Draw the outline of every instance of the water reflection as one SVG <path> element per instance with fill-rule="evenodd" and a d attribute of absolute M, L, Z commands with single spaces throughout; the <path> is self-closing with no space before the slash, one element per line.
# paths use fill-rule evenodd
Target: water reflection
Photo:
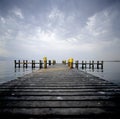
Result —
<path fill-rule="evenodd" d="M 84 70 L 82 71 L 95 72 L 103 72 L 104 71 L 102 67 L 80 67 L 80 69 Z"/>
<path fill-rule="evenodd" d="M 14 69 L 15 74 L 16 73 L 21 72 L 25 73 L 23 72 L 30 72 L 31 70 L 31 72 L 39 68 L 29 68 L 25 67 L 21 68 L 17 67 L 15 68 Z"/>
<path fill-rule="evenodd" d="M 89 68 L 89 66 L 85 67 L 87 68 L 82 68 L 82 67 L 81 65 L 80 70 L 82 70 L 86 72 L 101 78 L 109 81 L 120 85 L 120 62 L 105 62 L 104 60 L 104 66 L 103 70 L 100 66 L 99 69 L 95 66 L 94 68 Z"/>

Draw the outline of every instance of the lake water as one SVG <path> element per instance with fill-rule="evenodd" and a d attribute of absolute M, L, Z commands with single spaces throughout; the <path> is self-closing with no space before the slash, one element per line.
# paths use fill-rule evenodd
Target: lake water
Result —
<path fill-rule="evenodd" d="M 120 62 L 104 62 L 103 69 L 96 69 L 96 67 L 93 71 L 93 69 L 88 69 L 90 68 L 83 69 L 83 71 L 88 72 L 86 73 L 90 73 L 94 75 L 102 78 L 111 82 L 113 82 L 120 85 Z M 33 69 L 29 66 L 26 70 L 26 68 L 16 68 L 15 70 L 14 65 L 14 61 L 0 61 L 0 83 L 2 83 L 18 78 L 16 77 L 20 77 L 26 74 L 33 72 L 34 70 L 38 70 L 38 68 Z M 79 67 L 79 70 L 82 70 L 82 69 L 83 68 Z"/>
<path fill-rule="evenodd" d="M 0 61 L 0 83 L 3 83 L 17 78 L 29 73 L 34 72 L 32 71 L 39 69 L 37 68 L 33 69 L 29 66 L 28 68 L 21 68 L 23 67 L 19 68 L 14 68 L 14 61 Z"/>
<path fill-rule="evenodd" d="M 80 66 L 80 70 L 82 70 L 86 72 L 94 75 L 101 78 L 109 81 L 117 84 L 120 85 L 120 62 L 104 62 L 103 67 L 103 69 L 96 69 L 98 68 L 92 69 L 88 69 L 90 68 L 82 69 Z"/>

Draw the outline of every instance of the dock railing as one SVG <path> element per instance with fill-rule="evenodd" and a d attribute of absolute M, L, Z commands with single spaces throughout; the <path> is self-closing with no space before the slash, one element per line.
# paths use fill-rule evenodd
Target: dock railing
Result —
<path fill-rule="evenodd" d="M 15 68 L 19 68 L 23 67 L 24 68 L 28 68 L 28 66 L 31 66 L 31 68 L 39 67 L 40 69 L 44 67 L 45 68 L 47 68 L 48 64 L 50 66 L 51 65 L 55 65 L 56 64 L 56 60 L 51 61 L 53 60 L 42 59 L 44 60 L 35 61 L 35 60 L 30 61 L 26 60 L 14 60 L 14 66 Z"/>
<path fill-rule="evenodd" d="M 73 60 L 74 62 L 73 58 L 69 58 L 67 64 L 65 59 L 64 61 L 63 59 L 62 63 L 66 65 L 68 65 L 69 68 L 73 68 L 74 67 L 78 69 L 80 67 L 82 67 L 82 69 L 87 68 L 91 69 L 92 67 L 92 69 L 97 68 L 98 69 L 100 69 L 98 68 L 103 69 L 103 61 L 93 61 L 95 60 L 90 61 L 86 61 L 82 60 L 81 62 L 78 60 L 77 59 L 74 63 Z"/>

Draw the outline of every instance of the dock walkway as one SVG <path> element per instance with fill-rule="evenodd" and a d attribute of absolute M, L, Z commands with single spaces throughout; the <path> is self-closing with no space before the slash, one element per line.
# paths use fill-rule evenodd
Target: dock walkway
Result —
<path fill-rule="evenodd" d="M 51 117 L 52 118 L 78 118 L 114 118 L 120 118 L 120 87 L 112 83 L 94 76 L 92 75 L 76 69 L 70 69 L 65 65 L 61 64 L 57 64 L 52 66 L 51 66 L 46 69 L 41 69 L 29 74 L 15 80 L 12 80 L 8 82 L 1 85 L 0 86 L 0 118 L 4 118 L 13 119 L 13 118 L 20 119 L 31 119 Z"/>

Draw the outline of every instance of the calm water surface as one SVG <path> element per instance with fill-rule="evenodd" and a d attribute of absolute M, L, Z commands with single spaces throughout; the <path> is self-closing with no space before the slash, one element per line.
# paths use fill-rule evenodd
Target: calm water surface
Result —
<path fill-rule="evenodd" d="M 96 67 L 93 71 L 93 69 L 88 69 L 90 68 L 83 69 L 83 71 L 90 73 L 94 75 L 102 78 L 111 82 L 113 82 L 120 85 L 120 62 L 104 62 L 104 64 L 103 69 L 96 69 Z M 16 68 L 15 70 L 14 66 L 14 62 L 12 61 L 0 61 L 0 83 L 2 83 L 18 78 L 16 77 L 20 77 L 26 74 L 33 72 L 34 70 L 38 70 L 38 68 L 33 69 L 29 66 L 26 70 L 26 68 Z M 82 70 L 81 66 L 80 69 L 81 70 Z"/>
<path fill-rule="evenodd" d="M 4 83 L 4 82 L 12 80 L 22 76 L 29 73 L 33 72 L 35 69 L 33 69 L 30 67 L 26 68 L 28 69 L 24 68 L 20 67 L 22 68 L 14 68 L 14 61 L 0 61 L 0 83 Z M 38 69 L 37 67 L 36 70 Z"/>
<path fill-rule="evenodd" d="M 88 69 L 90 68 L 83 69 L 83 71 L 87 72 L 94 75 L 109 81 L 117 84 L 120 85 L 120 62 L 104 62 L 103 69 L 95 69 L 97 68 L 93 69 Z M 80 66 L 81 71 L 82 69 Z"/>

